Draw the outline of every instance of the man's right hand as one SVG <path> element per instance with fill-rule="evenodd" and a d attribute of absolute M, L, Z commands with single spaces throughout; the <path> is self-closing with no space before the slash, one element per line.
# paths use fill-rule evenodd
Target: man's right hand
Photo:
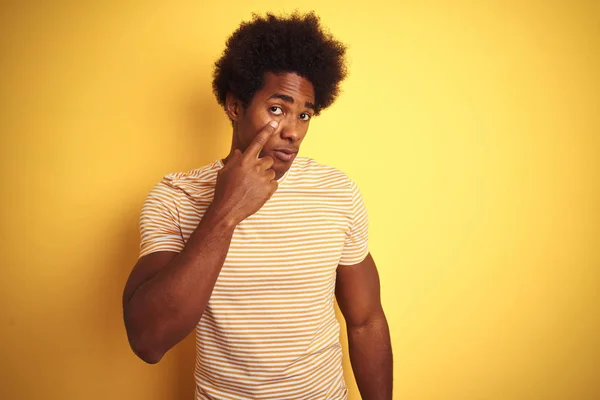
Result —
<path fill-rule="evenodd" d="M 215 208 L 231 217 L 236 224 L 258 211 L 269 199 L 278 188 L 275 171 L 271 169 L 274 161 L 270 156 L 259 158 L 259 154 L 272 135 L 276 132 L 278 125 L 276 121 L 270 121 L 257 135 L 244 153 L 236 148 L 226 165 L 218 172 L 214 198 L 211 207 Z"/>

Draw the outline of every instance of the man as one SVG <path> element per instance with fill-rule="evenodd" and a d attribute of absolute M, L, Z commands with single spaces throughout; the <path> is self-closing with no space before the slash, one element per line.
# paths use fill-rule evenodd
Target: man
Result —
<path fill-rule="evenodd" d="M 196 399 L 347 399 L 347 390 L 343 376 L 339 326 L 334 313 L 334 296 L 346 320 L 352 366 L 363 399 L 392 399 L 392 357 L 388 325 L 380 302 L 378 273 L 368 250 L 368 225 L 365 207 L 356 184 L 339 170 L 296 155 L 308 129 L 310 119 L 332 103 L 345 76 L 344 46 L 322 30 L 318 18 L 311 13 L 287 17 L 257 16 L 233 33 L 215 70 L 213 85 L 216 96 L 233 124 L 233 138 L 229 156 L 192 171 L 166 175 L 151 191 L 140 214 L 141 255 L 127 282 L 123 296 L 124 318 L 131 347 L 142 360 L 155 364 L 171 348 L 196 328 L 197 352 L 195 372 Z"/>

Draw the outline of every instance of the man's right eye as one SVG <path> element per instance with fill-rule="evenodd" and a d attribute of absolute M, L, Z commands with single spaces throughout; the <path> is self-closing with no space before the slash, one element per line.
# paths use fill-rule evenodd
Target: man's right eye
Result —
<path fill-rule="evenodd" d="M 276 106 L 272 106 L 271 105 L 270 110 L 274 115 L 281 115 L 283 112 L 281 108 L 282 107 Z"/>

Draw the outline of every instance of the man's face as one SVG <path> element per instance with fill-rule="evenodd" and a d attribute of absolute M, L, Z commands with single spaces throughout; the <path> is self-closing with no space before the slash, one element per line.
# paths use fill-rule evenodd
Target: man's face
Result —
<path fill-rule="evenodd" d="M 266 73 L 264 77 L 264 86 L 256 92 L 246 108 L 237 103 L 238 112 L 233 114 L 229 112 L 230 118 L 234 119 L 234 146 L 244 152 L 257 134 L 272 120 L 276 120 L 279 124 L 277 130 L 265 145 L 260 153 L 260 157 L 271 156 L 275 162 L 272 168 L 276 173 L 276 179 L 280 178 L 290 167 L 308 130 L 310 120 L 314 113 L 314 89 L 312 83 L 294 73 Z"/>

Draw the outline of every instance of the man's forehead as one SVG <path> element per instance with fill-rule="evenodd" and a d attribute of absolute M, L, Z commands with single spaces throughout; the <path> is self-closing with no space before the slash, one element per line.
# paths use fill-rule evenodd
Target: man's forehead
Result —
<path fill-rule="evenodd" d="M 265 74 L 264 91 L 268 98 L 277 97 L 280 95 L 288 96 L 295 100 L 299 100 L 298 97 L 303 97 L 301 101 L 314 101 L 314 87 L 310 81 L 294 73 L 282 73 L 278 74 L 270 73 Z"/>

